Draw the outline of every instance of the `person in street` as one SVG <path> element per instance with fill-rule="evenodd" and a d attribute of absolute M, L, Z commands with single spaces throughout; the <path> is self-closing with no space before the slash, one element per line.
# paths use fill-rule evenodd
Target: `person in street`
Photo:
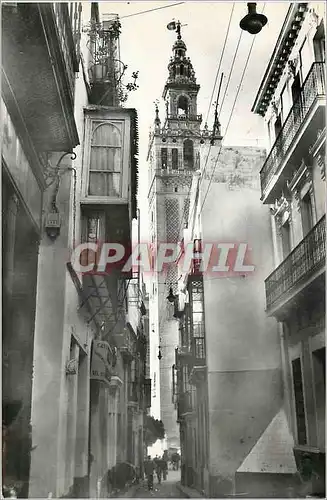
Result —
<path fill-rule="evenodd" d="M 162 473 L 163 471 L 163 466 L 162 459 L 161 459 L 158 457 L 156 457 L 155 461 L 156 467 L 156 471 L 158 482 L 158 484 L 161 484 Z"/>
<path fill-rule="evenodd" d="M 154 460 L 151 459 L 151 456 L 148 456 L 147 459 L 144 464 L 144 468 L 147 479 L 147 482 L 148 490 L 153 490 L 153 480 L 155 467 L 155 463 Z"/>
<path fill-rule="evenodd" d="M 168 462 L 166 458 L 165 454 L 162 456 L 161 463 L 163 478 L 163 480 L 165 480 L 167 479 L 168 471 Z"/>
<path fill-rule="evenodd" d="M 176 454 L 176 470 L 179 470 L 180 458 L 181 458 L 178 452 Z"/>

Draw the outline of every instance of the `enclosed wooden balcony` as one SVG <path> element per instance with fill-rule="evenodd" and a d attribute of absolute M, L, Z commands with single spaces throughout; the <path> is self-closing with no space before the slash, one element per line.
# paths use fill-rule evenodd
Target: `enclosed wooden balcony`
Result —
<path fill-rule="evenodd" d="M 71 18 L 67 3 L 17 3 L 15 8 L 7 4 L 2 9 L 2 88 L 4 100 L 14 123 L 15 128 L 22 130 L 29 136 L 37 151 L 70 151 L 80 143 L 74 117 L 74 98 L 75 74 L 79 69 L 79 56 L 78 52 L 81 4 L 75 4 L 77 10 Z"/>
<path fill-rule="evenodd" d="M 273 203 L 278 197 L 283 185 L 288 177 L 287 167 L 290 163 L 294 164 L 301 163 L 302 158 L 308 154 L 308 147 L 314 142 L 318 130 L 324 128 L 325 118 L 325 64 L 321 62 L 316 62 L 312 66 L 302 86 L 301 91 L 296 101 L 293 105 L 260 172 L 261 185 L 262 195 L 261 199 L 266 203 Z"/>
<path fill-rule="evenodd" d="M 323 216 L 302 241 L 294 249 L 287 257 L 270 275 L 265 281 L 266 291 L 266 302 L 269 315 L 278 316 L 282 314 L 287 309 L 298 293 L 305 293 L 306 287 L 312 287 L 316 279 L 323 277 L 325 262 L 325 241 L 326 237 L 325 232 L 325 216 Z"/>

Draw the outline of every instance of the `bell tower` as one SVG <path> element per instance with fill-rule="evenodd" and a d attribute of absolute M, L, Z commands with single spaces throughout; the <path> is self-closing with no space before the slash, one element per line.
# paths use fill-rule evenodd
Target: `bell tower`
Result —
<path fill-rule="evenodd" d="M 166 28 L 176 30 L 177 38 L 172 48 L 172 54 L 168 66 L 168 77 L 165 84 L 162 96 L 165 102 L 165 116 L 163 121 L 160 120 L 158 102 L 155 103 L 155 112 L 154 125 L 150 133 L 148 154 L 149 170 L 149 191 L 148 195 L 149 211 L 149 234 L 152 246 L 157 249 L 160 243 L 177 243 L 181 241 L 183 229 L 187 227 L 191 186 L 193 176 L 200 167 L 200 145 L 221 139 L 219 123 L 214 124 L 214 133 L 209 132 L 207 125 L 201 130 L 202 117 L 197 108 L 197 97 L 201 86 L 197 83 L 194 69 L 191 60 L 187 55 L 187 47 L 181 36 L 181 25 L 179 21 L 170 23 Z M 178 294 L 178 282 L 177 265 L 171 263 L 166 274 L 154 273 L 151 281 L 150 290 L 151 358 L 155 360 L 151 368 L 151 378 L 160 382 L 152 396 L 152 413 L 163 421 L 167 437 L 166 447 L 179 447 L 179 431 L 175 406 L 172 398 L 173 372 L 172 368 L 175 362 L 175 349 L 179 341 L 178 322 L 174 316 L 174 306 L 167 301 L 170 287 L 174 294 Z"/>

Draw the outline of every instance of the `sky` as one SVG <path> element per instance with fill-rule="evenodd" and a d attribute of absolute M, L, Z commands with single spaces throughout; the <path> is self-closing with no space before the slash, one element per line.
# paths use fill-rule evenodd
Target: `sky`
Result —
<path fill-rule="evenodd" d="M 172 7 L 165 7 L 177 3 L 166 0 L 161 2 L 139 1 L 99 2 L 100 15 L 111 13 L 118 14 L 121 20 L 122 28 L 120 39 L 121 60 L 128 66 L 126 73 L 125 83 L 131 80 L 130 76 L 133 71 L 139 71 L 138 90 L 130 93 L 127 103 L 123 106 L 137 108 L 139 123 L 139 192 L 138 199 L 141 216 L 141 239 L 147 242 L 148 214 L 147 196 L 148 192 L 148 166 L 146 160 L 148 145 L 149 131 L 154 119 L 154 101 L 160 100 L 159 110 L 163 121 L 165 108 L 162 98 L 163 87 L 168 76 L 167 68 L 176 36 L 175 32 L 167 30 L 167 24 L 173 20 L 180 20 L 182 26 L 182 37 L 187 47 L 187 54 L 191 59 L 198 83 L 201 87 L 198 96 L 198 114 L 202 114 L 205 119 L 209 111 L 208 125 L 210 129 L 213 123 L 214 105 L 209 106 L 220 58 L 223 51 L 221 67 L 213 101 L 216 100 L 221 71 L 224 73 L 220 101 L 224 94 L 240 34 L 243 33 L 236 56 L 235 63 L 226 94 L 220 117 L 224 146 L 265 146 L 266 135 L 262 119 L 250 111 L 290 3 L 270 1 L 257 3 L 257 12 L 263 12 L 268 17 L 268 23 L 255 38 L 249 61 L 228 129 L 226 134 L 227 126 L 247 56 L 254 36 L 239 29 L 239 22 L 247 13 L 246 2 L 236 2 L 224 53 L 223 47 L 231 12 L 233 7 L 233 2 L 223 2 L 187 1 Z M 144 13 L 140 12 L 152 9 L 159 9 Z"/>

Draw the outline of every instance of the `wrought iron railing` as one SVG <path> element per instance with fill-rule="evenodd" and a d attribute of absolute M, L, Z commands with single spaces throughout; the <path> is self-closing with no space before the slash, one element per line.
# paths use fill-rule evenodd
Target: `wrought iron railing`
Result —
<path fill-rule="evenodd" d="M 172 114 L 168 114 L 168 119 L 174 119 L 184 121 L 190 120 L 193 121 L 202 121 L 202 114 L 196 115 L 182 115 Z"/>
<path fill-rule="evenodd" d="M 80 29 L 81 7 L 80 3 L 76 3 L 75 7 L 76 11 L 73 15 L 73 19 L 71 19 L 67 3 L 54 3 L 54 12 L 62 54 L 66 66 L 69 83 L 72 96 L 74 95 L 75 81 L 75 72 L 78 72 L 78 66 Z"/>
<path fill-rule="evenodd" d="M 167 169 L 157 168 L 155 171 L 156 174 L 165 176 L 166 175 L 175 175 L 179 176 L 181 175 L 190 176 L 190 177 L 194 175 L 194 170 L 178 169 L 173 169 L 169 168 Z"/>
<path fill-rule="evenodd" d="M 268 309 L 287 292 L 290 292 L 294 287 L 310 277 L 313 273 L 323 265 L 325 261 L 325 215 L 320 220 L 301 242 L 275 270 L 269 276 L 265 281 L 266 289 L 266 300 Z"/>
<path fill-rule="evenodd" d="M 325 95 L 325 65 L 321 61 L 313 64 L 301 89 L 300 95 L 295 102 L 292 107 L 260 172 L 262 195 L 263 197 L 267 187 L 272 178 L 278 171 L 300 127 L 311 108 L 317 97 Z"/>

